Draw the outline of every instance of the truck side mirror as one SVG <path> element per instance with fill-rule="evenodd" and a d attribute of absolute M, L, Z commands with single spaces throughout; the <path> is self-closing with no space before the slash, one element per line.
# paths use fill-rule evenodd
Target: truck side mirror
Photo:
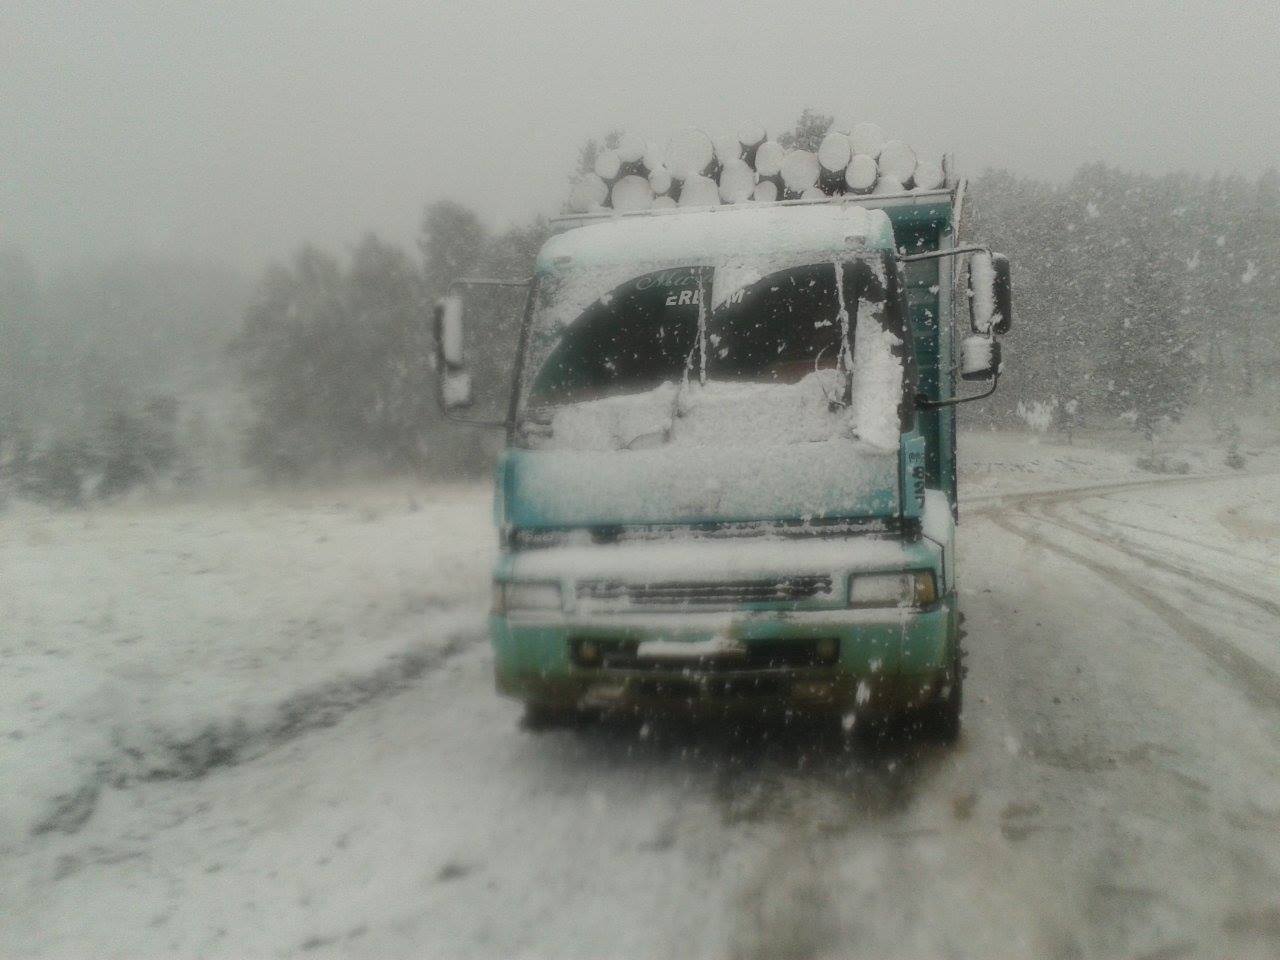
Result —
<path fill-rule="evenodd" d="M 1007 333 L 1011 327 L 1012 317 L 1012 299 L 1011 270 L 1008 258 L 1000 254 L 989 254 L 980 251 L 971 255 L 969 266 L 969 288 L 971 327 L 975 333 L 1001 335 Z"/>
<path fill-rule="evenodd" d="M 991 380 L 998 375 L 1001 361 L 1000 343 L 991 336 L 971 335 L 962 340 L 961 377 L 965 380 Z"/>
<path fill-rule="evenodd" d="M 464 344 L 463 309 L 462 298 L 456 294 L 450 294 L 437 301 L 434 310 L 434 332 L 436 345 L 438 401 L 442 409 L 446 411 L 468 406 L 472 403 L 472 386 L 470 373 L 466 370 Z"/>

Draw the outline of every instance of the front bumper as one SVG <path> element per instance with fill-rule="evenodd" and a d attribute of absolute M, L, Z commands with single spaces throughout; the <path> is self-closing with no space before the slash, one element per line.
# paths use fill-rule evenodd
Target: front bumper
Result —
<path fill-rule="evenodd" d="M 956 632 L 955 599 L 952 594 L 926 609 L 834 610 L 579 616 L 554 613 L 490 618 L 498 691 L 526 701 L 562 707 L 695 709 L 743 707 L 755 711 L 773 707 L 821 712 L 895 713 L 926 702 L 946 679 L 953 661 Z M 830 639 L 838 641 L 838 655 L 830 662 L 792 666 L 743 666 L 739 661 L 710 658 L 623 668 L 584 665 L 573 656 L 574 644 L 586 638 L 606 643 L 635 643 L 656 639 L 693 642 L 724 638 L 743 648 L 766 643 L 772 649 Z"/>

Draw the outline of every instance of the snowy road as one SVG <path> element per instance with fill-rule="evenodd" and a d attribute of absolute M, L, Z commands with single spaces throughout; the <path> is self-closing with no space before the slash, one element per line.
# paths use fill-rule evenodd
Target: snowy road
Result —
<path fill-rule="evenodd" d="M 4 842 L 0 950 L 5 955 L 471 957 L 1275 957 L 1280 950 L 1280 480 L 1272 473 L 1205 479 L 1120 475 L 1096 457 L 1093 471 L 1056 468 L 974 475 L 961 533 L 969 660 L 964 737 L 955 749 L 896 742 L 847 744 L 805 732 L 609 728 L 535 735 L 517 729 L 518 707 L 495 698 L 478 616 L 486 557 L 458 550 L 446 561 L 469 580 L 455 608 L 425 608 L 429 625 L 448 622 L 450 637 L 385 687 L 330 705 L 323 722 L 262 727 L 273 735 L 187 778 L 125 777 L 61 827 Z M 450 529 L 488 537 L 482 497 L 454 502 Z"/>

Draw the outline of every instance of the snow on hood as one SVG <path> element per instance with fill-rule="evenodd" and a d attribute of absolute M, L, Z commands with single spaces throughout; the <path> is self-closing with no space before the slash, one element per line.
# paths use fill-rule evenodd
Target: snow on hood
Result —
<path fill-rule="evenodd" d="M 519 527 L 563 527 L 591 525 L 737 521 L 758 521 L 891 516 L 898 511 L 898 455 L 849 439 L 833 439 L 820 442 L 779 445 L 748 443 L 619 450 L 507 450 L 502 469 L 502 522 Z"/>
<path fill-rule="evenodd" d="M 640 581 L 752 577 L 776 575 L 819 574 L 837 571 L 898 569 L 923 556 L 937 556 L 940 548 L 927 541 L 914 544 L 894 538 L 815 538 L 793 539 L 765 536 L 751 539 L 701 540 L 678 538 L 671 540 L 566 546 L 522 552 L 515 558 L 513 572 L 516 577 L 545 580 L 567 578 L 578 580 L 592 578 Z"/>

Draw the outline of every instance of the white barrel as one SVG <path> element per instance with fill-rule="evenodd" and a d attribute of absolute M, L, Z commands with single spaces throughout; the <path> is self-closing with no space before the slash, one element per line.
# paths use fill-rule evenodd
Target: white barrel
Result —
<path fill-rule="evenodd" d="M 934 161 L 918 160 L 913 176 L 915 190 L 930 190 L 942 188 L 945 184 L 945 174 L 941 164 Z"/>
<path fill-rule="evenodd" d="M 637 175 L 629 175 L 621 178 L 612 186 L 611 195 L 611 205 L 615 210 L 624 211 L 632 211 L 648 209 L 651 205 L 653 200 L 653 192 L 647 178 Z"/>
<path fill-rule="evenodd" d="M 705 133 L 696 129 L 686 129 L 673 136 L 666 146 L 666 167 L 677 181 L 683 181 L 692 177 L 702 175 L 714 160 L 714 148 L 711 140 Z"/>
<path fill-rule="evenodd" d="M 775 140 L 767 140 L 756 150 L 755 163 L 756 171 L 762 177 L 771 177 L 779 174 L 786 152 L 784 148 Z"/>
<path fill-rule="evenodd" d="M 756 173 L 744 159 L 734 159 L 725 163 L 720 173 L 719 188 L 720 200 L 725 203 L 738 203 L 751 199 L 756 185 Z"/>
<path fill-rule="evenodd" d="M 659 196 L 667 194 L 670 190 L 673 182 L 673 179 L 665 166 L 660 165 L 655 168 L 651 169 L 648 176 L 650 186 L 654 194 Z"/>
<path fill-rule="evenodd" d="M 741 147 L 746 150 L 758 147 L 767 140 L 767 134 L 763 125 L 748 121 L 740 126 L 737 133 L 737 138 Z"/>
<path fill-rule="evenodd" d="M 894 178 L 904 185 L 910 183 L 914 175 L 917 159 L 915 152 L 908 144 L 900 140 L 889 140 L 882 146 L 878 159 L 878 163 L 881 176 Z"/>
<path fill-rule="evenodd" d="M 851 161 L 852 155 L 850 140 L 845 134 L 837 132 L 830 132 L 823 138 L 817 152 L 817 158 L 824 172 L 842 175 Z"/>
<path fill-rule="evenodd" d="M 594 173 L 604 181 L 609 182 L 617 178 L 621 167 L 621 159 L 617 150 L 607 149 L 599 152 L 594 163 Z"/>
<path fill-rule="evenodd" d="M 778 198 L 778 188 L 776 182 L 770 179 L 765 179 L 756 184 L 753 193 L 753 199 L 760 202 L 775 202 Z"/>
<path fill-rule="evenodd" d="M 817 157 L 811 152 L 803 150 L 792 150 L 787 153 L 783 160 L 780 171 L 785 185 L 788 190 L 799 193 L 816 184 L 820 173 L 820 167 Z"/>
<path fill-rule="evenodd" d="M 866 154 L 854 154 L 851 159 L 845 171 L 845 178 L 846 186 L 855 193 L 867 193 L 875 186 L 878 175 L 878 167 L 874 158 Z"/>
<path fill-rule="evenodd" d="M 679 202 L 681 207 L 694 206 L 711 206 L 720 205 L 719 188 L 715 181 L 707 177 L 696 174 L 686 178 L 682 187 Z"/>
<path fill-rule="evenodd" d="M 624 163 L 635 163 L 642 160 L 645 154 L 646 146 L 645 142 L 642 138 L 632 135 L 625 135 L 620 139 L 616 149 L 620 159 Z"/>

